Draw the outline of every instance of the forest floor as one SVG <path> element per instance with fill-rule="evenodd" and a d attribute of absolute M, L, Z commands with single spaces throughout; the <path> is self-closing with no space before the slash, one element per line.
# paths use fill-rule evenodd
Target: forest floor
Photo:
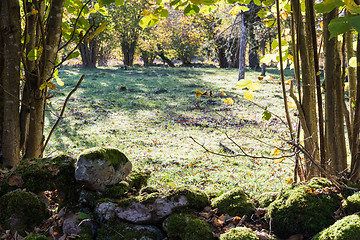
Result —
<path fill-rule="evenodd" d="M 268 68 L 266 77 L 259 79 L 261 72 L 251 71 L 246 72 L 246 78 L 261 83 L 261 89 L 253 93 L 255 99 L 251 102 L 244 98 L 245 89 L 236 89 L 238 71 L 234 69 L 202 68 L 194 68 L 136 67 L 125 69 L 118 67 L 109 67 L 90 70 L 72 67 L 64 67 L 59 72 L 59 76 L 65 84 L 50 92 L 53 96 L 50 100 L 46 117 L 46 132 L 48 133 L 58 117 L 67 94 L 74 88 L 81 75 L 85 73 L 85 79 L 78 90 L 73 95 L 67 105 L 64 117 L 52 136 L 45 155 L 52 156 L 62 153 L 75 157 L 85 149 L 93 147 L 114 147 L 121 150 L 133 164 L 133 170 L 148 170 L 153 173 L 148 184 L 166 189 L 178 186 L 189 185 L 196 186 L 208 191 L 215 190 L 225 191 L 239 185 L 252 195 L 268 191 L 278 191 L 293 175 L 294 158 L 270 159 L 239 156 L 235 157 L 220 156 L 215 153 L 230 155 L 242 154 L 242 150 L 250 156 L 278 157 L 292 154 L 291 149 L 284 141 L 289 139 L 287 128 L 275 114 L 285 121 L 284 107 L 278 70 Z M 273 114 L 269 121 L 263 119 L 264 110 L 256 105 L 264 107 Z M 296 125 L 295 109 L 290 109 L 294 125 Z M 293 78 L 289 71 L 285 74 L 287 83 Z M 208 94 L 196 97 L 197 89 Z M 234 100 L 233 104 L 226 103 L 227 98 Z"/>

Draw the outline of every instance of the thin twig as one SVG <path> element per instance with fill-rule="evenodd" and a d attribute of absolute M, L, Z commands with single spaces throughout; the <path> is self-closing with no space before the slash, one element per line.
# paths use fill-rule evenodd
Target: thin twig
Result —
<path fill-rule="evenodd" d="M 52 134 L 62 118 L 63 114 L 64 114 L 67 103 L 69 100 L 71 96 L 78 88 L 83 80 L 85 76 L 86 75 L 82 75 L 77 84 L 74 88 L 68 95 L 66 98 L 62 108 L 62 110 L 59 117 L 58 118 L 56 122 L 52 128 L 49 134 L 43 147 L 42 148 L 40 156 L 42 155 L 49 141 Z"/>

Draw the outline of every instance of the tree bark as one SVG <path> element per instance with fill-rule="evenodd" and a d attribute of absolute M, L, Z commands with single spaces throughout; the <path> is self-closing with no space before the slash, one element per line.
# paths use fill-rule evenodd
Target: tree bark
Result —
<path fill-rule="evenodd" d="M 325 125 L 326 147 L 327 158 L 330 162 L 329 172 L 334 175 L 337 175 L 347 169 L 346 145 L 345 143 L 344 124 L 344 105 L 343 101 L 344 95 L 344 84 L 341 78 L 341 63 L 339 53 L 339 47 L 337 37 L 330 39 L 330 33 L 328 29 L 330 21 L 338 16 L 338 12 L 336 8 L 332 12 L 324 14 L 323 28 L 324 40 L 325 64 L 325 86 L 326 90 L 325 95 Z"/>
<path fill-rule="evenodd" d="M 351 123 L 355 122 L 354 121 L 354 110 L 353 103 L 355 102 L 356 96 L 356 68 L 352 67 L 349 66 L 349 60 L 353 57 L 355 57 L 355 53 L 353 48 L 354 34 L 352 31 L 348 31 L 348 32 L 344 34 L 345 40 L 345 44 L 347 63 L 348 76 L 349 90 L 349 99 L 350 119 Z"/>
<path fill-rule="evenodd" d="M 93 41 L 87 42 L 85 41 L 79 45 L 80 55 L 81 53 L 82 64 L 83 62 L 82 66 L 86 68 L 96 68 L 97 59 L 98 51 L 98 46 L 95 40 L 91 40 Z"/>
<path fill-rule="evenodd" d="M 30 110 L 29 139 L 27 143 L 25 158 L 41 157 L 42 148 L 43 144 L 44 118 L 45 109 L 46 89 L 42 90 L 39 89 L 42 84 L 50 80 L 56 60 L 57 54 L 61 33 L 61 28 L 63 12 L 64 2 L 66 0 L 53 0 L 49 14 L 46 36 L 45 35 L 43 50 L 40 61 L 40 70 L 37 78 L 32 80 L 30 84 L 31 94 L 30 92 L 31 99 Z"/>
<path fill-rule="evenodd" d="M 261 42 L 262 55 L 264 56 L 265 54 L 266 47 L 265 43 L 266 44 L 265 40 L 264 38 Z M 266 64 L 264 63 L 262 63 L 261 68 L 261 76 L 265 76 L 266 74 Z"/>
<path fill-rule="evenodd" d="M 121 45 L 122 48 L 124 65 L 131 66 L 133 66 L 135 51 L 135 50 L 137 43 L 136 41 L 131 41 L 133 42 L 122 42 Z"/>
<path fill-rule="evenodd" d="M 21 40 L 20 32 L 21 34 L 20 21 L 20 8 L 18 0 L 2 0 L 1 5 L 1 13 L 0 25 L 3 43 L 3 58 L 2 85 L 4 94 L 3 97 L 3 108 L 2 143 L 1 145 L 3 157 L 3 161 L 5 165 L 13 167 L 18 165 L 20 160 L 20 134 L 19 97 L 20 75 L 20 64 Z"/>
<path fill-rule="evenodd" d="M 238 60 L 239 58 L 239 71 L 238 80 L 244 79 L 245 77 L 245 69 L 246 71 L 245 64 L 245 58 L 247 42 L 247 27 L 245 19 L 245 14 L 243 13 L 241 13 L 241 33 L 240 40 L 239 55 Z"/>

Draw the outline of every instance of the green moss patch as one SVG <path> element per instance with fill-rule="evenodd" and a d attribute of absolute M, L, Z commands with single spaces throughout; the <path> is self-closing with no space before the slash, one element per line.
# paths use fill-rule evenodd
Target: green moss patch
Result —
<path fill-rule="evenodd" d="M 130 188 L 128 183 L 124 181 L 122 181 L 116 186 L 111 187 L 105 190 L 104 195 L 104 196 L 108 198 L 112 198 L 117 199 L 122 197 Z"/>
<path fill-rule="evenodd" d="M 336 240 L 358 240 L 360 237 L 360 216 L 356 214 L 355 215 L 351 215 L 343 218 L 343 219 L 336 221 L 334 224 L 318 233 L 312 240 L 329 240 L 327 239 Z"/>
<path fill-rule="evenodd" d="M 238 187 L 231 190 L 214 199 L 212 203 L 212 208 L 218 208 L 218 213 L 221 214 L 226 214 L 226 213 L 232 216 L 241 216 L 246 215 L 250 217 L 255 211 L 255 207 L 253 202 L 251 198 L 245 193 L 243 189 Z"/>
<path fill-rule="evenodd" d="M 260 239 L 258 238 L 253 230 L 249 228 L 243 227 L 237 227 L 232 229 L 226 233 L 221 235 L 219 239 L 220 240 L 256 240 Z"/>
<path fill-rule="evenodd" d="M 257 199 L 259 203 L 259 207 L 264 208 L 268 207 L 274 200 L 275 202 L 276 196 L 277 198 L 278 193 L 268 192 L 261 194 L 257 197 Z"/>
<path fill-rule="evenodd" d="M 188 208 L 193 208 L 197 210 L 201 210 L 206 206 L 207 206 L 209 202 L 209 198 L 207 194 L 203 191 L 197 188 L 183 187 L 179 187 L 181 188 L 176 188 L 170 191 L 169 192 L 166 197 L 168 198 L 172 198 L 176 199 L 181 196 L 185 196 L 187 199 L 189 203 Z"/>
<path fill-rule="evenodd" d="M 330 190 L 331 184 L 327 179 L 316 178 L 305 185 L 298 185 L 282 191 L 274 202 L 269 205 L 267 218 L 271 223 L 272 228 L 276 235 L 282 238 L 286 238 L 295 234 L 302 234 L 306 237 L 313 236 L 324 228 L 329 226 L 334 223 L 333 215 L 340 205 L 341 197 L 334 189 Z"/>
<path fill-rule="evenodd" d="M 115 148 L 101 148 L 98 147 L 94 148 L 88 149 L 82 152 L 79 156 L 79 158 L 82 157 L 88 160 L 106 159 L 107 161 L 111 163 L 112 166 L 116 167 L 117 165 L 126 163 L 128 160 L 127 158 L 122 152 Z"/>
<path fill-rule="evenodd" d="M 33 194 L 28 192 L 22 191 L 13 191 L 15 192 L 10 192 L 4 195 L 0 198 L 0 223 L 4 229 L 10 229 L 14 231 L 18 231 L 20 234 L 24 234 L 25 231 L 31 232 L 35 226 L 39 225 L 42 221 L 48 217 L 48 213 L 45 204 L 38 198 Z"/>
<path fill-rule="evenodd" d="M 347 214 L 351 214 L 355 213 L 360 212 L 360 194 L 359 192 L 354 194 L 353 195 L 348 197 L 342 204 L 343 209 L 344 209 Z"/>
<path fill-rule="evenodd" d="M 150 173 L 148 172 L 132 172 L 127 178 L 128 183 L 129 183 L 130 188 L 134 188 L 138 190 L 140 190 L 142 187 L 147 186 L 149 178 L 150 178 Z"/>
<path fill-rule="evenodd" d="M 45 236 L 40 234 L 32 234 L 28 236 L 24 239 L 27 240 L 48 240 L 50 239 Z"/>

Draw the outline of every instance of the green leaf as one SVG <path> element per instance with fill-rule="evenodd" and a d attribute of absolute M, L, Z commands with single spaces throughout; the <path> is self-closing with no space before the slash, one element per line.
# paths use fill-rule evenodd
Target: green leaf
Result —
<path fill-rule="evenodd" d="M 266 110 L 263 112 L 263 114 L 262 118 L 267 121 L 270 120 L 271 116 L 272 116 L 270 112 Z"/>
<path fill-rule="evenodd" d="M 181 0 L 175 0 L 170 2 L 170 6 L 172 7 L 178 4 L 178 2 L 179 4 Z"/>
<path fill-rule="evenodd" d="M 80 54 L 81 53 L 77 51 L 72 53 L 68 56 L 67 60 L 73 59 L 78 57 Z"/>
<path fill-rule="evenodd" d="M 251 80 L 249 79 L 241 79 L 236 85 L 236 86 L 238 89 L 242 89 L 247 87 L 251 84 Z"/>
<path fill-rule="evenodd" d="M 81 212 L 77 214 L 78 218 L 81 219 L 88 219 L 92 218 L 92 215 Z"/>
<path fill-rule="evenodd" d="M 191 16 L 196 14 L 200 12 L 200 8 L 196 5 L 192 4 L 188 4 L 184 10 L 184 14 L 187 16 Z"/>
<path fill-rule="evenodd" d="M 274 0 L 266 0 L 262 2 L 263 5 L 267 7 L 271 6 L 273 4 Z"/>
<path fill-rule="evenodd" d="M 359 33 L 360 33 L 360 15 L 356 15 L 352 16 L 348 16 L 349 20 L 350 23 L 353 28 Z"/>
<path fill-rule="evenodd" d="M 260 18 L 264 18 L 268 15 L 269 11 L 270 10 L 264 9 L 260 9 L 257 14 Z"/>
<path fill-rule="evenodd" d="M 262 4 L 260 0 L 253 0 L 255 5 L 259 6 L 263 5 Z"/>
<path fill-rule="evenodd" d="M 106 29 L 107 23 L 106 22 L 101 24 L 100 24 L 98 28 L 96 29 L 95 34 L 96 35 L 102 32 Z"/>
<path fill-rule="evenodd" d="M 190 0 L 191 3 L 195 5 L 201 5 L 203 1 L 201 0 Z"/>
<path fill-rule="evenodd" d="M 153 14 L 146 16 L 142 17 L 139 23 L 139 24 L 144 30 L 147 27 L 151 27 L 156 25 L 159 21 L 159 19 L 158 18 L 154 18 L 151 16 L 155 14 Z"/>
<path fill-rule="evenodd" d="M 332 11 L 334 9 L 338 7 L 344 6 L 344 2 L 341 0 L 324 0 L 323 2 L 316 4 L 315 5 L 315 10 L 319 13 L 328 13 Z"/>
<path fill-rule="evenodd" d="M 38 51 L 38 49 L 34 49 L 30 50 L 30 51 L 27 56 L 27 59 L 30 61 L 34 61 L 38 59 L 40 57 L 41 53 L 42 52 Z"/>
<path fill-rule="evenodd" d="M 200 11 L 203 15 L 207 15 L 210 14 L 210 13 L 218 8 L 217 6 L 205 6 L 201 8 Z"/>
<path fill-rule="evenodd" d="M 115 4 L 118 6 L 122 6 L 124 4 L 124 0 L 115 0 Z"/>
<path fill-rule="evenodd" d="M 277 55 L 275 54 L 267 54 L 263 56 L 262 56 L 260 60 L 261 63 L 270 64 L 272 60 L 273 61 L 277 61 L 276 60 Z"/>
<path fill-rule="evenodd" d="M 215 3 L 215 0 L 203 0 L 203 4 L 206 5 L 210 6 L 211 5 Z"/>
<path fill-rule="evenodd" d="M 330 35 L 330 39 L 338 35 L 345 33 L 351 29 L 352 27 L 349 21 L 349 19 L 347 15 L 346 17 L 342 17 L 333 19 L 329 24 L 328 28 L 331 34 Z"/>
<path fill-rule="evenodd" d="M 160 14 L 158 14 L 160 18 L 164 19 L 168 17 L 169 15 L 169 14 L 168 10 L 164 9 L 163 9 L 158 13 Z"/>

